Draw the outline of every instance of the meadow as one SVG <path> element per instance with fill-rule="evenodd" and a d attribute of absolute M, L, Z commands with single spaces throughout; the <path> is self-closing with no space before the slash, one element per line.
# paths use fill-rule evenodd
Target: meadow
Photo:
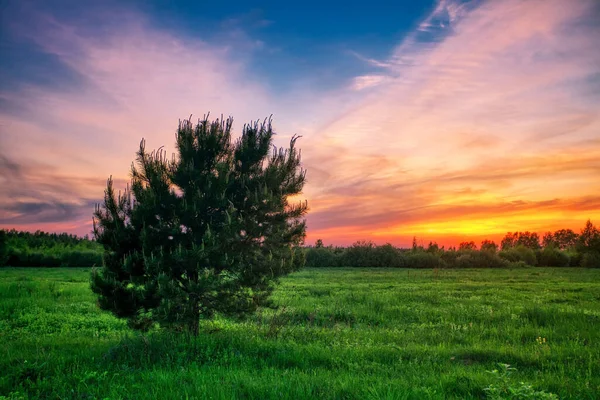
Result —
<path fill-rule="evenodd" d="M 216 319 L 203 322 L 199 338 L 156 330 L 143 335 L 127 328 L 126 323 L 98 309 L 89 286 L 90 268 L 0 268 L 0 398 L 123 399 L 145 398 L 270 399 L 480 399 L 492 396 L 493 388 L 552 393 L 563 399 L 596 399 L 600 397 L 600 269 L 560 268 L 488 269 L 410 269 L 308 268 L 284 278 L 273 296 L 275 305 L 245 320 Z M 492 372 L 501 362 L 516 368 L 510 375 Z"/>

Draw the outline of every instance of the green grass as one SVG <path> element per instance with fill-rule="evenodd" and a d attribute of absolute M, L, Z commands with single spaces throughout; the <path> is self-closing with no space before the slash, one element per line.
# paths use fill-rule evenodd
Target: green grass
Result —
<path fill-rule="evenodd" d="M 495 381 L 490 371 L 503 362 L 518 368 L 510 377 L 516 386 L 522 381 L 563 398 L 592 399 L 600 398 L 600 270 L 572 269 L 468 270 L 306 269 L 283 280 L 274 296 L 278 309 L 264 310 L 244 322 L 218 318 L 202 324 L 202 335 L 196 339 L 157 331 L 143 336 L 129 330 L 124 322 L 98 310 L 88 284 L 89 269 L 22 269 L 0 268 L 0 394 L 10 398 L 130 399 L 134 398 L 293 399 L 309 398 L 350 399 L 399 399 L 486 398 L 484 388 Z M 546 343 L 538 343 L 537 337 L 546 338 Z"/>

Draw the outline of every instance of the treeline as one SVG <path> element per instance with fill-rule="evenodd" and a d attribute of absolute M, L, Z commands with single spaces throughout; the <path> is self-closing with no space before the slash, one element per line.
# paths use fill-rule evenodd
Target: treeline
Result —
<path fill-rule="evenodd" d="M 102 257 L 103 251 L 101 246 L 87 237 L 80 237 L 64 233 L 58 234 L 39 231 L 34 233 L 18 231 L 14 230 L 0 230 L 0 266 L 29 267 L 89 267 L 102 264 Z"/>
<path fill-rule="evenodd" d="M 384 267 L 407 268 L 498 268 L 535 266 L 600 268 L 600 230 L 589 220 L 579 234 L 569 229 L 562 229 L 555 232 L 548 232 L 541 237 L 535 232 L 508 232 L 499 245 L 493 241 L 485 240 L 478 245 L 473 241 L 461 243 L 458 247 L 444 248 L 431 241 L 428 246 L 418 245 L 415 237 L 411 249 L 398 248 L 388 244 L 378 246 L 371 242 L 359 241 L 348 247 L 325 246 L 321 240 L 306 249 L 306 267 Z"/>
<path fill-rule="evenodd" d="M 578 233 L 568 229 L 563 229 L 553 232 L 548 232 L 541 237 L 536 232 L 508 232 L 499 244 L 486 239 L 478 245 L 474 241 L 460 243 L 458 247 L 444 248 L 431 241 L 427 246 L 419 245 L 415 238 L 411 249 L 398 248 L 388 244 L 378 246 L 371 242 L 359 241 L 348 247 L 325 246 L 321 240 L 305 248 L 306 267 L 382 267 L 405 268 L 497 268 L 535 266 L 600 268 L 600 230 L 588 220 L 583 229 Z M 87 237 L 80 237 L 64 233 L 60 234 L 38 231 L 34 233 L 17 231 L 13 230 L 0 230 L 0 266 L 57 267 L 89 267 L 102 265 L 103 247 Z"/>

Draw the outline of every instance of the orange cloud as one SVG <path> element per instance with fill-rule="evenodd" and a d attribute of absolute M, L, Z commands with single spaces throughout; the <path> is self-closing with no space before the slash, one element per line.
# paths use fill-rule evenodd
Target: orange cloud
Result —
<path fill-rule="evenodd" d="M 31 119 L 0 110 L 3 155 L 8 158 L 7 169 L 43 159 L 43 164 L 11 181 L 11 195 L 0 195 L 1 225 L 35 223 L 35 216 L 26 221 L 27 212 L 37 216 L 39 224 L 53 217 L 56 228 L 74 229 L 72 223 L 85 228 L 91 216 L 90 203 L 101 198 L 103 182 L 111 174 L 125 181 L 132 158 L 141 137 L 147 138 L 149 147 L 172 146 L 174 121 L 195 111 L 232 114 L 241 122 L 275 113 L 276 127 L 283 133 L 276 142 L 283 145 L 294 132 L 304 136 L 299 143 L 309 178 L 304 194 L 309 201 L 308 242 L 321 238 L 342 245 L 362 238 L 408 245 L 414 235 L 449 245 L 468 238 L 499 237 L 507 231 L 526 230 L 578 229 L 587 218 L 600 219 L 600 163 L 600 64 L 598 12 L 595 1 L 514 0 L 467 3 L 445 0 L 382 61 L 356 55 L 375 70 L 349 79 L 346 87 L 325 91 L 301 81 L 292 92 L 274 95 L 268 84 L 247 72 L 247 58 L 229 47 L 208 44 L 200 39 L 185 38 L 151 27 L 140 14 L 124 13 L 106 35 L 94 37 L 46 17 L 40 17 L 33 33 L 23 33 L 75 71 L 83 82 L 78 91 L 63 91 L 31 86 L 14 93 L 0 93 L 0 99 L 31 111 Z"/>
<path fill-rule="evenodd" d="M 600 27 L 592 21 L 597 12 L 593 1 L 528 1 L 509 0 L 500 2 L 487 1 L 476 7 L 443 0 L 414 34 L 407 37 L 383 63 L 388 71 L 382 84 L 368 92 L 353 109 L 325 125 L 307 153 L 308 175 L 310 180 L 312 163 L 318 170 L 310 194 L 313 210 L 309 218 L 309 241 L 318 237 L 337 243 L 347 242 L 348 232 L 362 227 L 353 238 L 409 244 L 413 234 L 448 244 L 468 238 L 497 237 L 508 231 L 521 230 L 545 231 L 562 227 L 577 229 L 588 219 L 600 217 L 600 205 L 597 196 L 600 191 L 600 99 L 592 93 L 599 90 L 600 52 L 594 39 L 600 35 Z M 436 35 L 436 40 L 423 43 L 420 39 L 423 32 Z M 450 25 L 441 26 L 440 15 L 450 15 Z"/>

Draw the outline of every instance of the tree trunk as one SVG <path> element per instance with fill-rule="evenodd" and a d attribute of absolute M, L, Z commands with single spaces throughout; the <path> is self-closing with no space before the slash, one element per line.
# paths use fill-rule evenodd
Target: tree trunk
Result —
<path fill-rule="evenodd" d="M 200 309 L 199 302 L 196 300 L 193 305 L 193 310 L 192 315 L 188 323 L 188 329 L 192 336 L 197 337 L 199 334 Z"/>

